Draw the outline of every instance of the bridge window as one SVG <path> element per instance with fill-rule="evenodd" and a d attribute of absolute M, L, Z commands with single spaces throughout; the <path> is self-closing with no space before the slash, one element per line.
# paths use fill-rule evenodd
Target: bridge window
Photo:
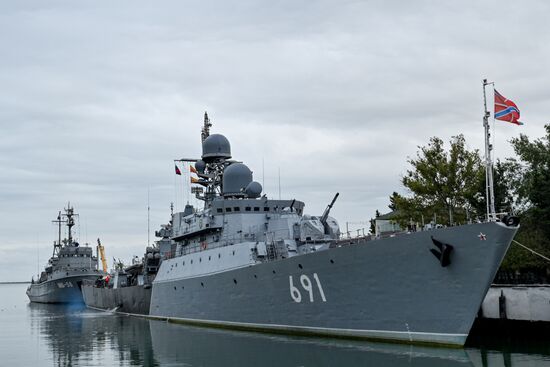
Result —
<path fill-rule="evenodd" d="M 217 213 L 222 213 L 223 211 L 223 209 L 221 208 L 217 208 Z"/>
<path fill-rule="evenodd" d="M 269 207 L 264 207 L 264 212 L 268 212 L 269 211 Z"/>
<path fill-rule="evenodd" d="M 234 207 L 234 211 L 236 212 L 240 211 L 240 207 Z"/>
<path fill-rule="evenodd" d="M 232 210 L 233 209 L 229 207 L 224 209 L 226 209 L 226 212 L 231 212 Z"/>
<path fill-rule="evenodd" d="M 260 211 L 260 208 L 258 207 L 254 207 L 254 211 L 256 212 Z"/>
<path fill-rule="evenodd" d="M 245 207 L 245 211 L 251 211 L 251 207 Z"/>

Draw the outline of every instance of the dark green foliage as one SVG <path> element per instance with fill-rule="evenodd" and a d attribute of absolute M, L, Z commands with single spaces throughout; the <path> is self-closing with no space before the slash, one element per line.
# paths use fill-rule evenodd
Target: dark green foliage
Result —
<path fill-rule="evenodd" d="M 517 241 L 540 253 L 550 257 L 550 125 L 546 125 L 546 137 L 532 141 L 523 134 L 511 141 L 518 159 L 508 159 L 508 166 L 509 182 L 514 188 L 520 207 L 521 226 L 516 237 Z M 549 262 L 516 245 L 512 245 L 501 268 L 508 271 L 518 271 L 548 269 Z"/>
<path fill-rule="evenodd" d="M 481 211 L 479 185 L 484 176 L 484 172 L 481 159 L 477 150 L 471 151 L 467 150 L 463 134 L 451 138 L 449 151 L 445 151 L 443 141 L 436 137 L 432 137 L 428 145 L 420 148 L 416 158 L 408 160 L 412 167 L 402 179 L 402 183 L 412 195 L 411 197 L 404 197 L 394 193 L 390 204 L 399 210 L 398 220 L 403 224 L 413 221 L 418 223 L 427 222 L 434 220 L 440 223 L 449 225 L 466 222 L 471 217 L 482 217 L 485 211 Z"/>

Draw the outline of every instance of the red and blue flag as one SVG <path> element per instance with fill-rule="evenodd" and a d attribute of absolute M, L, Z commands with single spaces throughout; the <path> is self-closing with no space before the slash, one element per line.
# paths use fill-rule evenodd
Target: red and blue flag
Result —
<path fill-rule="evenodd" d="M 494 115 L 495 119 L 504 121 L 519 125 L 523 125 L 523 123 L 519 121 L 520 116 L 520 112 L 516 104 L 512 101 L 508 99 L 503 96 L 498 92 L 494 89 L 494 100 L 495 98 Z"/>

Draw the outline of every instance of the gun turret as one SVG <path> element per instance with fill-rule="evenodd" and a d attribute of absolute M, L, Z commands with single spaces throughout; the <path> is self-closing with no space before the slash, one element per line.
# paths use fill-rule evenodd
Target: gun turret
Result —
<path fill-rule="evenodd" d="M 329 215 L 331 209 L 339 195 L 339 193 L 337 192 L 329 205 L 328 205 L 320 219 L 320 221 L 326 229 L 327 223 L 327 219 Z"/>

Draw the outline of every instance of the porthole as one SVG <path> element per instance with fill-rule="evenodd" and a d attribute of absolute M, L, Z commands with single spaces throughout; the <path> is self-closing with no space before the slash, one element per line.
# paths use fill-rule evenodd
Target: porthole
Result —
<path fill-rule="evenodd" d="M 233 279 L 234 283 L 237 284 L 237 280 L 235 279 Z"/>
<path fill-rule="evenodd" d="M 202 282 L 201 281 L 201 286 L 204 287 L 204 283 Z"/>
<path fill-rule="evenodd" d="M 274 273 L 272 274 L 276 274 L 276 271 L 275 270 L 271 271 Z"/>
<path fill-rule="evenodd" d="M 221 254 L 219 252 L 218 257 L 219 258 L 221 258 Z"/>
<path fill-rule="evenodd" d="M 298 266 L 300 269 L 304 269 L 303 268 L 302 264 L 298 264 Z"/>
<path fill-rule="evenodd" d="M 211 256 L 209 256 L 208 258 L 209 262 L 211 260 Z"/>
<path fill-rule="evenodd" d="M 174 286 L 174 290 L 178 289 L 176 288 L 178 287 Z"/>
<path fill-rule="evenodd" d="M 254 278 L 257 278 L 257 276 L 258 275 L 254 274 Z"/>
<path fill-rule="evenodd" d="M 181 288 L 183 291 L 184 287 L 184 286 L 182 286 Z"/>
<path fill-rule="evenodd" d="M 199 258 L 199 262 L 202 262 L 202 258 Z"/>
<path fill-rule="evenodd" d="M 185 265 L 185 261 L 184 262 L 183 260 L 182 265 Z"/>
<path fill-rule="evenodd" d="M 190 263 L 193 264 L 193 259 L 191 259 Z"/>
<path fill-rule="evenodd" d="M 334 260 L 332 259 L 330 259 L 330 263 L 333 264 L 334 264 Z"/>
<path fill-rule="evenodd" d="M 232 253 L 233 257 L 235 255 L 235 251 L 233 249 Z"/>

